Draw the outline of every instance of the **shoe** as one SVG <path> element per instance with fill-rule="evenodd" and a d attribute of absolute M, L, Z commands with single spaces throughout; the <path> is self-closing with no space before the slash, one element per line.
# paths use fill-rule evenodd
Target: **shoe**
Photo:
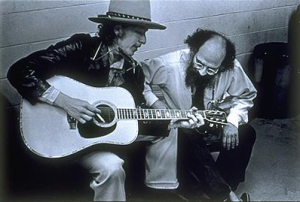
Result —
<path fill-rule="evenodd" d="M 250 201 L 250 195 L 247 193 L 243 193 L 240 198 L 242 198 L 240 199 L 244 202 Z"/>

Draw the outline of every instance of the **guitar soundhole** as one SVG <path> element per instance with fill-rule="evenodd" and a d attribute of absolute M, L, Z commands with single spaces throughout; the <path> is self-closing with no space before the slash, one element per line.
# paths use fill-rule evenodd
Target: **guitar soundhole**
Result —
<path fill-rule="evenodd" d="M 101 110 L 101 113 L 95 115 L 94 119 L 84 124 L 78 124 L 78 130 L 81 136 L 87 138 L 95 138 L 104 136 L 109 134 L 114 131 L 116 127 L 115 114 L 113 109 L 109 106 L 105 104 L 97 104 L 99 105 L 95 105 L 95 107 Z"/>
<path fill-rule="evenodd" d="M 97 109 L 101 110 L 101 114 L 96 114 L 95 118 L 94 118 L 96 122 L 101 124 L 102 123 L 104 124 L 105 123 L 107 124 L 112 122 L 115 118 L 115 114 L 113 109 L 111 107 L 104 104 L 99 104 L 101 105 L 97 105 L 96 108 L 99 108 Z"/>

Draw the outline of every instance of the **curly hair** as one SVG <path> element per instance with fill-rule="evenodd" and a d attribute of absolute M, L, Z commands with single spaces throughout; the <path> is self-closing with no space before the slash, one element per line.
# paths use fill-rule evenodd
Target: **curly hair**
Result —
<path fill-rule="evenodd" d="M 108 45 L 112 45 L 113 42 L 116 37 L 117 37 L 114 31 L 114 27 L 119 24 L 99 24 L 98 27 L 98 35 L 104 43 Z M 126 28 L 130 25 L 122 24 L 122 28 Z"/>
<path fill-rule="evenodd" d="M 188 36 L 185 40 L 184 42 L 187 44 L 190 49 L 192 53 L 192 55 L 195 55 L 203 44 L 210 39 L 216 36 L 218 36 L 222 38 L 226 41 L 226 55 L 221 65 L 220 70 L 221 71 L 223 71 L 234 68 L 234 64 L 235 56 L 236 52 L 234 44 L 227 38 L 223 35 L 214 31 L 210 30 L 205 30 L 198 28 L 193 34 Z"/>

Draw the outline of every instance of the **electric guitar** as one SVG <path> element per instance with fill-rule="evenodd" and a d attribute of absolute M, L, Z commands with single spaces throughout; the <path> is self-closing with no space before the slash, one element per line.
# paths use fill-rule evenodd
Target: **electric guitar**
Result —
<path fill-rule="evenodd" d="M 85 124 L 81 124 L 71 117 L 62 109 L 42 102 L 33 105 L 23 98 L 21 105 L 20 124 L 22 137 L 25 144 L 31 151 L 40 156 L 48 158 L 58 158 L 68 156 L 76 153 L 91 146 L 99 144 L 105 144 L 126 145 L 132 143 L 137 138 L 138 132 L 138 120 L 167 120 L 176 119 L 181 120 L 188 119 L 188 114 L 195 113 L 200 113 L 208 123 L 221 125 L 226 124 L 226 114 L 221 111 L 212 111 L 206 110 L 193 112 L 189 110 L 163 109 L 148 109 L 136 108 L 134 100 L 131 94 L 123 88 L 117 87 L 107 87 L 99 88 L 89 86 L 67 77 L 59 76 L 55 76 L 47 80 L 48 82 L 63 93 L 72 97 L 88 101 L 91 104 L 101 110 L 101 114 L 96 115 L 93 120 Z"/>

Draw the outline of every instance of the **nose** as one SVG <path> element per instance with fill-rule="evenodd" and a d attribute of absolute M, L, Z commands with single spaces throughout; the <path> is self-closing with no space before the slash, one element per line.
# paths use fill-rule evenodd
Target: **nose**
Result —
<path fill-rule="evenodd" d="M 140 39 L 139 42 L 142 44 L 146 44 L 146 36 L 147 35 L 143 34 Z"/>
<path fill-rule="evenodd" d="M 203 69 L 199 69 L 198 72 L 201 76 L 205 76 L 207 74 L 206 69 L 207 68 L 201 68 Z"/>

